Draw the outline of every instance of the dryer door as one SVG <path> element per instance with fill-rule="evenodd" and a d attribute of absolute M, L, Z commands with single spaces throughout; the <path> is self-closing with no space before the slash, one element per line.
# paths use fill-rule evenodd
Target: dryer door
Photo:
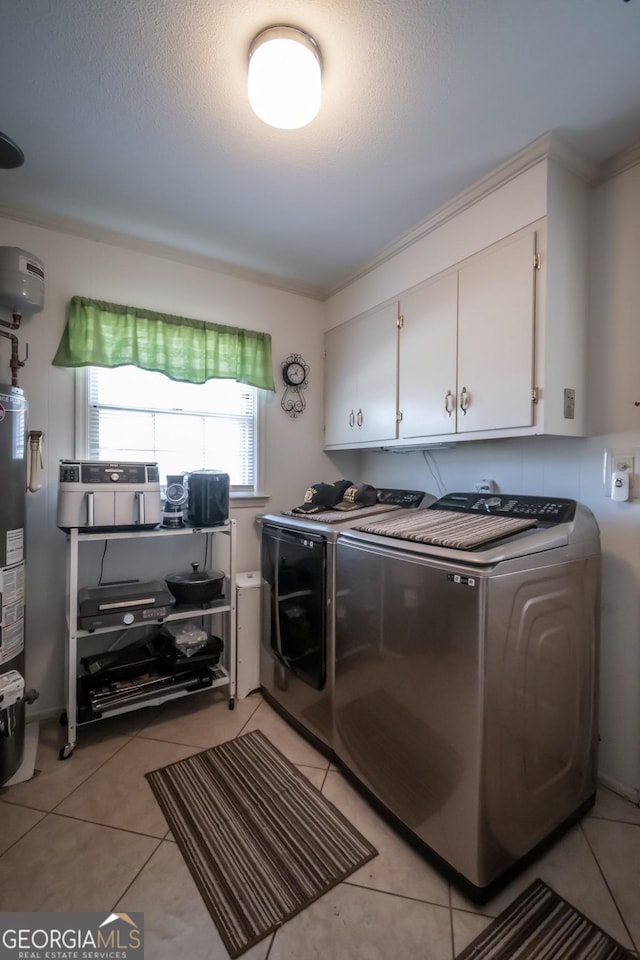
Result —
<path fill-rule="evenodd" d="M 263 642 L 278 661 L 307 684 L 319 690 L 326 685 L 326 541 L 324 537 L 304 532 L 294 532 L 265 525 L 262 532 L 261 559 L 262 576 L 269 588 L 269 610 L 264 629 Z"/>

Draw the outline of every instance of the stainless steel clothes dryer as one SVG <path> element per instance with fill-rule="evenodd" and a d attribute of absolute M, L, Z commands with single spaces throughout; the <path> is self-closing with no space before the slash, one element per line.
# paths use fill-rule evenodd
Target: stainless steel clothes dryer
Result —
<path fill-rule="evenodd" d="M 371 520 L 339 534 L 336 546 L 336 589 L 334 707 L 334 751 L 339 762 L 365 791 L 473 900 L 486 901 L 522 864 L 594 803 L 596 784 L 597 685 L 600 591 L 600 546 L 598 526 L 590 510 L 572 500 L 521 496 L 485 497 L 464 493 L 448 495 L 410 518 Z"/>
<path fill-rule="evenodd" d="M 260 681 L 265 698 L 290 722 L 322 750 L 330 752 L 333 741 L 333 715 L 332 704 L 334 669 L 335 545 L 340 532 L 365 519 L 382 518 L 396 511 L 403 514 L 411 512 L 424 500 L 424 492 L 385 489 L 377 491 L 378 502 L 374 505 L 343 512 L 328 510 L 315 514 L 269 514 L 261 516 L 262 632 L 260 663 Z M 427 503 L 435 499 L 427 494 Z"/>

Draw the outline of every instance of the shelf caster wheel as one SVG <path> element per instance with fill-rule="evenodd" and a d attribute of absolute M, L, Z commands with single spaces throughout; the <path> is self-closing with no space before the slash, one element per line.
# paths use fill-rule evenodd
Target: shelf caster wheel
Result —
<path fill-rule="evenodd" d="M 229 701 L 229 710 L 234 710 L 235 706 L 235 700 L 232 696 Z"/>
<path fill-rule="evenodd" d="M 60 714 L 59 720 L 59 724 L 62 726 L 67 726 L 68 722 L 68 718 L 67 713 L 68 712 L 64 711 Z"/>
<path fill-rule="evenodd" d="M 61 748 L 59 752 L 59 759 L 64 760 L 70 758 L 74 750 L 74 745 L 70 744 L 67 744 Z"/>

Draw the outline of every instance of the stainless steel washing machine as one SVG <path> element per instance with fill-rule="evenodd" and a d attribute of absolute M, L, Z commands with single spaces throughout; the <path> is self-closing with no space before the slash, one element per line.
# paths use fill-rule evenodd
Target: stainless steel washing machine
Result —
<path fill-rule="evenodd" d="M 333 688 L 335 653 L 334 633 L 335 587 L 335 547 L 339 533 L 364 520 L 414 512 L 421 503 L 433 502 L 434 498 L 419 491 L 378 489 L 376 504 L 344 512 L 329 510 L 314 514 L 268 514 L 261 516 L 262 632 L 260 662 L 260 679 L 264 696 L 282 715 L 319 748 L 329 754 L 333 744 Z"/>
<path fill-rule="evenodd" d="M 405 833 L 473 899 L 482 902 L 594 802 L 596 786 L 597 678 L 600 599 L 600 546 L 598 526 L 590 510 L 572 500 L 518 495 L 491 497 L 456 492 L 409 517 L 370 520 L 340 533 L 336 545 L 336 586 L 334 712 L 334 750 L 340 764 Z"/>

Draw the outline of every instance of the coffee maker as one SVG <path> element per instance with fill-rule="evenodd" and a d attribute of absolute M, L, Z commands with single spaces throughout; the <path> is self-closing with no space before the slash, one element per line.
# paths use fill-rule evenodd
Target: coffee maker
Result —
<path fill-rule="evenodd" d="M 169 528 L 178 528 L 184 526 L 184 511 L 187 500 L 187 492 L 184 475 L 167 475 L 167 481 L 165 497 L 162 507 L 162 526 Z"/>

